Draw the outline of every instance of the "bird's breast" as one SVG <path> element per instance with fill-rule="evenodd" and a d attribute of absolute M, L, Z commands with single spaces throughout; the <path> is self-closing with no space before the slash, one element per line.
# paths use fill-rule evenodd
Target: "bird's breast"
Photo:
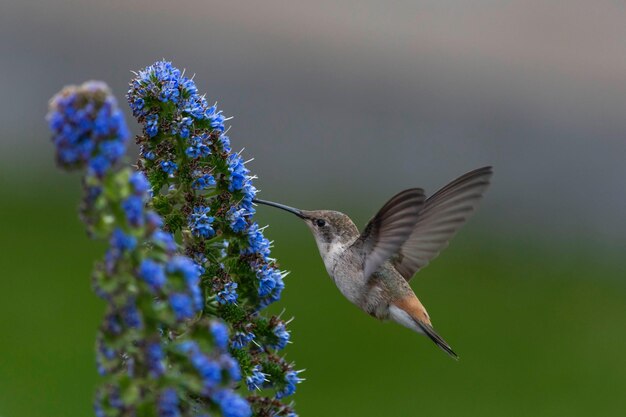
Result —
<path fill-rule="evenodd" d="M 331 277 L 334 277 L 334 271 L 339 260 L 344 255 L 346 250 L 346 246 L 339 243 L 334 242 L 332 243 L 324 244 L 323 246 L 319 244 L 319 249 L 326 269 L 328 273 Z"/>

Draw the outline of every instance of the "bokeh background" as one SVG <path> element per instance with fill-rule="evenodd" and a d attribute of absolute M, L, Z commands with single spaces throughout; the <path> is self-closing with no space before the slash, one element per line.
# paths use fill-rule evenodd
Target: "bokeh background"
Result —
<path fill-rule="evenodd" d="M 90 269 L 104 247 L 87 239 L 76 215 L 80 178 L 56 170 L 44 120 L 48 99 L 65 84 L 100 78 L 109 83 L 122 103 L 131 72 L 164 57 L 195 74 L 200 89 L 231 116 L 233 145 L 255 160 L 251 164 L 263 197 L 303 208 L 331 208 L 350 213 L 361 226 L 396 191 L 418 185 L 431 192 L 467 170 L 489 164 L 495 167 L 494 182 L 480 210 L 441 256 L 413 280 L 412 285 L 429 310 L 437 328 L 462 357 L 455 363 L 424 338 L 396 325 L 374 321 L 344 300 L 327 277 L 308 230 L 295 217 L 260 207 L 257 220 L 271 225 L 266 234 L 275 241 L 274 254 L 291 274 L 276 310 L 294 318 L 287 356 L 307 371 L 294 401 L 301 416 L 623 416 L 626 409 L 626 269 L 624 262 L 626 223 L 626 6 L 623 1 L 447 0 L 261 2 L 189 0 L 71 1 L 4 0 L 0 6 L 0 352 L 0 417 L 91 416 L 92 393 L 97 382 L 92 345 L 103 306 L 90 291 Z"/>

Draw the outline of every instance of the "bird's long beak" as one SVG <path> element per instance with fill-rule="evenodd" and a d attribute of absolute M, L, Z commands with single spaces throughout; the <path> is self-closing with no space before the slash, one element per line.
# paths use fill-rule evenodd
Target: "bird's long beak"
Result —
<path fill-rule="evenodd" d="M 292 207 L 277 203 L 274 202 L 257 199 L 253 199 L 253 203 L 261 204 L 274 207 L 290 212 L 303 219 L 307 219 L 307 215 L 306 217 L 301 210 Z"/>

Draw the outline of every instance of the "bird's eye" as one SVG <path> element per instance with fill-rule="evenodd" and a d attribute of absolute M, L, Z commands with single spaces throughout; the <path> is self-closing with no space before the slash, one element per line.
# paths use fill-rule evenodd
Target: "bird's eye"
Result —
<path fill-rule="evenodd" d="M 325 220 L 321 219 L 317 219 L 316 218 L 315 223 L 318 227 L 322 227 L 325 226 L 326 223 Z"/>

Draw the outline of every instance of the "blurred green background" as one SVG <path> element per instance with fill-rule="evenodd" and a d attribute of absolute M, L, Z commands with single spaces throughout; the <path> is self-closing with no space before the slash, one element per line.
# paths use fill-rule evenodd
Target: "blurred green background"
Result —
<path fill-rule="evenodd" d="M 562 240 L 538 243 L 520 233 L 516 236 L 484 232 L 489 219 L 479 213 L 443 254 L 413 279 L 413 287 L 429 310 L 436 326 L 461 356 L 459 363 L 450 359 L 425 338 L 395 324 L 377 322 L 344 300 L 327 276 L 308 229 L 294 217 L 260 207 L 259 220 L 271 224 L 266 234 L 275 241 L 274 254 L 291 273 L 283 299 L 273 308 L 276 313 L 285 308 L 284 317 L 296 316 L 290 327 L 294 343 L 287 348 L 287 357 L 297 361 L 307 380 L 299 388 L 295 401 L 301 416 L 367 416 L 456 416 L 621 416 L 626 408 L 626 331 L 626 290 L 621 252 L 599 251 L 597 246 Z M 38 183 L 36 195 L 10 188 L 12 199 L 2 198 L 1 244 L 3 255 L 0 313 L 0 370 L 0 416 L 83 416 L 91 414 L 91 397 L 97 381 L 93 356 L 94 335 L 102 315 L 102 305 L 90 291 L 89 276 L 93 260 L 103 254 L 103 245 L 88 240 L 75 214 L 80 178 L 59 173 L 47 183 Z M 368 217 L 361 206 L 351 210 L 361 222 Z"/>
<path fill-rule="evenodd" d="M 129 117 L 123 98 L 131 73 L 163 57 L 189 72 L 210 101 L 217 100 L 227 116 L 235 116 L 230 134 L 234 150 L 244 149 L 264 198 L 307 209 L 329 208 L 349 213 L 360 226 L 393 194 L 407 187 L 424 187 L 428 194 L 465 172 L 484 165 L 494 165 L 495 178 L 479 211 L 438 259 L 411 282 L 433 319 L 436 328 L 462 358 L 455 363 L 423 337 L 397 325 L 377 322 L 344 300 L 328 278 L 308 230 L 295 217 L 263 207 L 257 217 L 275 243 L 274 254 L 290 274 L 283 299 L 272 308 L 290 318 L 294 344 L 286 350 L 307 378 L 294 397 L 300 416 L 624 416 L 626 411 L 626 244 L 626 163 L 626 4 L 612 0 L 397 0 L 389 3 L 372 0 L 263 1 L 159 0 L 4 0 L 0 6 L 0 256 L 0 417 L 89 416 L 96 379 L 93 345 L 103 306 L 90 290 L 91 267 L 104 251 L 103 245 L 88 240 L 77 217 L 81 178 L 56 170 L 44 117 L 48 99 L 64 85 L 98 78 L 109 83 Z"/>

